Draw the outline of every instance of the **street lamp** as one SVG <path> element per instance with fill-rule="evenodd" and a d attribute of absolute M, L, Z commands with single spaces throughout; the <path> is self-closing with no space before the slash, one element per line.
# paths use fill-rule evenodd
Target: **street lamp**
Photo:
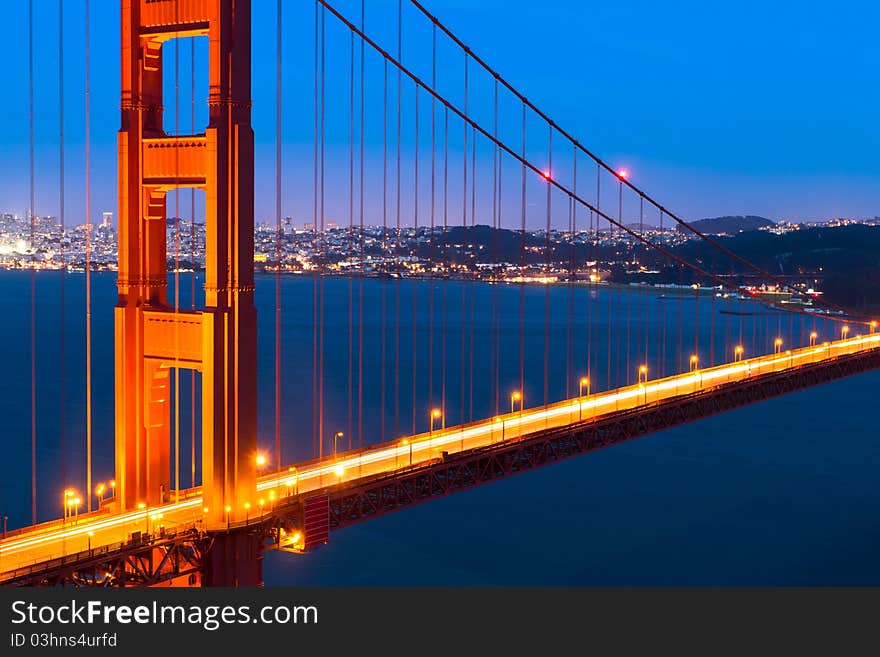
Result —
<path fill-rule="evenodd" d="M 76 493 L 71 489 L 66 489 L 63 494 L 62 503 L 63 513 L 63 517 L 65 520 L 68 518 L 70 511 L 70 505 L 69 501 Z"/>
<path fill-rule="evenodd" d="M 580 378 L 579 383 L 579 396 L 584 396 L 584 390 L 586 390 L 586 396 L 590 396 L 590 387 L 591 383 L 589 377 L 584 376 Z"/>
<path fill-rule="evenodd" d="M 734 355 L 735 357 L 734 362 L 737 362 L 741 360 L 744 352 L 744 348 L 740 345 L 737 345 L 734 350 Z"/>
<path fill-rule="evenodd" d="M 520 410 L 521 412 L 522 408 L 522 393 L 519 391 L 514 391 L 510 397 L 511 407 L 510 412 L 513 413 L 514 411 L 516 402 L 519 402 Z"/>
<path fill-rule="evenodd" d="M 876 327 L 877 329 L 878 323 L 876 320 L 872 320 L 869 325 L 869 332 L 870 334 L 874 334 Z"/>
<path fill-rule="evenodd" d="M 147 507 L 146 503 L 140 501 L 137 505 L 137 510 L 143 510 L 145 514 L 145 534 L 149 534 L 149 521 Z"/>
<path fill-rule="evenodd" d="M 639 377 L 638 379 L 638 383 L 647 383 L 648 375 L 648 369 L 647 365 L 643 365 L 639 367 L 638 373 Z"/>
<path fill-rule="evenodd" d="M 440 408 L 434 408 L 431 412 L 429 419 L 430 423 L 430 429 L 429 433 L 433 433 L 436 418 L 441 420 L 441 430 L 444 428 L 443 423 L 443 414 Z"/>
<path fill-rule="evenodd" d="M 334 446 L 333 455 L 334 459 L 336 458 L 337 452 L 337 442 L 338 438 L 344 437 L 344 433 L 341 431 L 334 433 L 333 442 L 333 448 Z"/>
<path fill-rule="evenodd" d="M 227 531 L 229 531 L 230 525 L 230 513 L 232 509 L 230 505 L 226 505 L 225 508 L 226 517 L 227 523 Z"/>
<path fill-rule="evenodd" d="M 251 506 L 250 502 L 246 502 L 245 501 L 244 506 L 246 513 L 246 526 L 249 522 L 249 511 L 251 507 Z"/>
<path fill-rule="evenodd" d="M 88 534 L 88 551 L 91 552 L 91 540 L 94 536 L 94 531 L 88 531 L 87 536 Z"/>
<path fill-rule="evenodd" d="M 695 354 L 690 356 L 690 371 L 692 372 L 696 372 L 697 370 L 698 364 L 699 358 L 698 360 L 698 355 Z"/>
<path fill-rule="evenodd" d="M 818 338 L 818 333 L 814 331 L 812 332 L 811 332 L 809 337 L 810 339 L 810 347 L 815 346 L 817 338 Z"/>
<path fill-rule="evenodd" d="M 774 342 L 774 353 L 777 354 L 781 351 L 781 348 L 783 344 L 783 340 L 780 338 L 776 338 Z"/>
<path fill-rule="evenodd" d="M 112 479 L 109 483 L 111 490 L 111 497 L 115 497 L 116 481 Z"/>
<path fill-rule="evenodd" d="M 848 325 L 844 325 L 841 329 L 841 331 L 842 339 L 846 339 L 847 336 L 850 330 Z"/>
<path fill-rule="evenodd" d="M 78 518 L 78 510 L 83 500 L 79 497 L 72 497 L 68 496 L 67 499 L 68 513 L 68 517 L 73 516 L 75 525 Z"/>
<path fill-rule="evenodd" d="M 411 467 L 412 463 L 412 449 L 413 451 L 412 443 L 411 441 L 407 439 L 403 439 L 401 443 L 405 446 L 409 445 L 409 464 Z"/>
<path fill-rule="evenodd" d="M 295 466 L 291 466 L 287 469 L 290 474 L 286 481 L 287 491 L 289 497 L 293 491 L 293 494 L 298 494 L 298 473 Z"/>

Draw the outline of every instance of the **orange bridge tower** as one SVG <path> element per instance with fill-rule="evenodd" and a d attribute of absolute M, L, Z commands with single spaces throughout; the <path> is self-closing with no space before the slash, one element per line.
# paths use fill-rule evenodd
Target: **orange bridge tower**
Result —
<path fill-rule="evenodd" d="M 202 479 L 207 526 L 216 528 L 245 515 L 245 506 L 255 496 L 256 406 L 256 314 L 254 303 L 253 232 L 253 132 L 251 126 L 251 0 L 122 0 L 121 128 L 118 137 L 119 229 L 118 303 L 115 310 L 116 462 L 117 499 L 122 510 L 174 501 L 171 468 L 170 370 L 177 367 L 199 371 L 202 379 Z M 169 305 L 166 290 L 166 194 L 175 188 L 194 188 L 205 191 L 206 225 L 206 264 L 204 308 L 195 312 L 177 311 Z M 203 134 L 167 136 L 163 130 L 163 45 L 177 38 L 202 35 L 209 37 L 209 122 Z"/>

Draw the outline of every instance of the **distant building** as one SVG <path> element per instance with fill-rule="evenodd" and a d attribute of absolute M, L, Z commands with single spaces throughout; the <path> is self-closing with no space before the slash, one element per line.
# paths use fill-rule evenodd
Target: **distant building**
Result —
<path fill-rule="evenodd" d="M 108 227 L 111 225 L 113 217 L 113 212 L 109 211 L 105 211 L 102 215 L 102 227 Z"/>

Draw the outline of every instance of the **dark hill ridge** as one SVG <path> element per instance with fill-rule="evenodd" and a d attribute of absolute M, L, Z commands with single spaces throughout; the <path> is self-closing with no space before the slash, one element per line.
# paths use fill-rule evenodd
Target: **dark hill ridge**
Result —
<path fill-rule="evenodd" d="M 691 226 L 704 233 L 711 234 L 736 234 L 742 232 L 758 230 L 758 229 L 775 225 L 773 221 L 762 217 L 750 215 L 744 216 L 726 216 L 714 218 L 708 218 L 695 221 L 689 222 Z M 686 232 L 687 229 L 678 224 L 677 229 L 681 232 Z"/>

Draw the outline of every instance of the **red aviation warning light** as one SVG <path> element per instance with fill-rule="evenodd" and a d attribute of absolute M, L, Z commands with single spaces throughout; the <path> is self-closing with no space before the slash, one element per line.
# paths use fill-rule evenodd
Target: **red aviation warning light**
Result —
<path fill-rule="evenodd" d="M 621 181 L 627 180 L 629 176 L 629 172 L 628 169 L 624 168 L 619 168 L 616 173 L 618 177 Z"/>

